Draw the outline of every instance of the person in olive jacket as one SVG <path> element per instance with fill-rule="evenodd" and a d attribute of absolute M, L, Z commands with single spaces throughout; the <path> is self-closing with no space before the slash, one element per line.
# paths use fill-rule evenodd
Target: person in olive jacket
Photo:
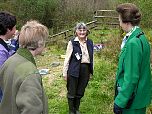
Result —
<path fill-rule="evenodd" d="M 15 54 L 5 61 L 5 62 L 0 70 L 0 86 L 2 89 L 3 95 L 2 100 L 0 106 L 0 114 L 48 114 L 48 107 L 47 102 L 44 91 L 42 82 L 42 78 L 39 73 L 35 63 L 34 56 L 41 54 L 44 48 L 46 39 L 48 36 L 48 28 L 41 24 L 36 21 L 28 21 L 21 29 L 21 31 L 19 37 L 19 41 L 20 47 Z"/>
<path fill-rule="evenodd" d="M 118 67 L 116 77 L 115 95 L 114 106 L 114 113 L 117 114 L 145 114 L 146 112 L 146 107 L 150 104 L 151 100 L 151 81 L 150 60 L 150 46 L 147 39 L 145 35 L 139 26 L 138 26 L 140 22 L 141 18 L 141 13 L 140 13 L 138 8 L 133 4 L 129 3 L 125 3 L 117 6 L 116 10 L 119 14 L 119 17 L 120 25 L 125 32 L 126 32 L 126 36 L 125 36 L 121 45 L 121 51 L 119 57 Z"/>

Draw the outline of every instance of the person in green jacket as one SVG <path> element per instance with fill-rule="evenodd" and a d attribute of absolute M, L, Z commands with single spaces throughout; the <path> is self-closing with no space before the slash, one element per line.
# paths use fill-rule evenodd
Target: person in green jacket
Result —
<path fill-rule="evenodd" d="M 114 106 L 113 110 L 115 114 L 145 114 L 146 112 L 146 107 L 150 104 L 151 100 L 151 81 L 150 60 L 150 45 L 145 35 L 139 26 L 138 26 L 140 22 L 141 18 L 141 14 L 139 10 L 136 5 L 129 3 L 125 3 L 117 6 L 116 10 L 119 14 L 119 19 L 120 25 L 122 28 L 126 33 L 121 45 L 121 51 L 119 57 L 118 67 L 116 76 L 115 97 L 114 102 Z"/>
<path fill-rule="evenodd" d="M 21 29 L 19 37 L 19 42 L 20 46 L 16 53 L 8 59 L 5 62 L 0 70 L 0 86 L 2 89 L 3 95 L 2 100 L 0 106 L 0 114 L 48 114 L 48 106 L 47 101 L 43 87 L 42 80 L 42 78 L 39 73 L 35 63 L 34 56 L 41 54 L 45 46 L 45 42 L 48 37 L 48 31 L 47 27 L 33 20 L 34 21 L 28 21 Z"/>

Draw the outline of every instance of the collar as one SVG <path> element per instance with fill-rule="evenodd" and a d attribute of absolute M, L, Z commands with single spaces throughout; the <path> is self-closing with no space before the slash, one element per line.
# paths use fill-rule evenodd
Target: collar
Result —
<path fill-rule="evenodd" d="M 121 42 L 125 44 L 131 39 L 135 37 L 134 36 L 141 32 L 141 30 L 139 26 L 134 26 L 131 30 L 130 32 L 129 32 L 125 35 L 123 41 L 125 42 Z M 123 49 L 123 46 L 122 47 Z"/>
<path fill-rule="evenodd" d="M 137 28 L 140 28 L 138 26 L 135 26 L 124 36 L 123 40 L 127 41 L 128 39 L 133 33 Z"/>
<path fill-rule="evenodd" d="M 125 36 L 129 37 L 137 28 L 140 28 L 138 26 L 134 26 Z"/>
<path fill-rule="evenodd" d="M 25 48 L 19 48 L 17 51 L 17 53 L 25 58 L 31 62 L 36 65 L 35 61 L 33 56 L 29 50 Z"/>
<path fill-rule="evenodd" d="M 80 43 L 81 42 L 78 37 L 75 37 L 74 41 L 78 41 Z M 86 39 L 83 41 L 86 42 L 87 40 L 87 36 Z"/>

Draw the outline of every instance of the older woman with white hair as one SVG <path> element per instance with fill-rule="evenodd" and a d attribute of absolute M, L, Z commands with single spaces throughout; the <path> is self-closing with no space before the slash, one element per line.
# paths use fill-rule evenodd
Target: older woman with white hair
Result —
<path fill-rule="evenodd" d="M 82 22 L 83 23 L 78 23 L 75 28 L 75 37 L 70 40 L 67 47 L 65 61 L 64 60 L 63 75 L 65 80 L 67 80 L 67 96 L 69 108 L 69 114 L 80 114 L 79 109 L 80 104 L 80 100 L 84 95 L 85 89 L 87 85 L 90 78 L 90 75 L 93 74 L 93 44 L 92 40 L 88 39 L 88 38 L 89 31 L 86 25 Z"/>
<path fill-rule="evenodd" d="M 0 79 L 1 77 L 0 84 L 1 89 L 2 87 L 3 96 L 0 107 L 0 114 L 48 114 L 47 101 L 45 98 L 44 90 L 43 88 L 42 79 L 39 73 L 35 63 L 34 56 L 41 54 L 44 48 L 46 39 L 48 38 L 48 28 L 41 24 L 36 21 L 29 21 L 22 27 L 20 33 L 19 38 L 19 42 L 20 46 L 16 53 L 7 60 L 4 64 L 0 70 Z"/>

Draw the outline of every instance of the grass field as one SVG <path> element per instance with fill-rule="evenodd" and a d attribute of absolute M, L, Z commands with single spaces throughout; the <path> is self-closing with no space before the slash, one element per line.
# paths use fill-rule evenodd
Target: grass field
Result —
<path fill-rule="evenodd" d="M 96 52 L 95 51 L 94 64 L 95 62 L 94 70 L 94 74 L 92 79 L 90 80 L 88 85 L 86 89 L 85 95 L 82 99 L 80 109 L 81 114 L 113 114 L 113 110 L 112 112 L 113 107 L 114 89 L 115 73 L 116 71 L 118 58 L 118 54 L 120 50 L 120 44 L 121 40 L 120 35 L 120 30 L 108 29 L 106 30 L 100 30 L 92 31 L 89 36 L 92 40 L 93 38 L 94 43 L 99 43 L 104 42 L 105 44 L 105 48 L 100 51 Z M 68 108 L 66 96 L 66 83 L 63 79 L 62 75 L 63 61 L 65 60 L 60 57 L 63 54 L 65 54 L 65 50 L 62 49 L 64 48 L 59 48 L 59 46 L 50 46 L 48 47 L 47 47 L 42 56 L 37 57 L 36 60 L 39 69 L 43 68 L 47 68 L 50 69 L 49 74 L 47 75 L 43 75 L 43 80 L 46 93 L 48 97 L 49 109 L 49 114 L 68 114 Z M 61 64 L 60 65 L 56 67 L 52 67 L 51 64 L 55 62 L 59 62 Z M 151 107 L 147 110 L 147 114 L 151 114 Z"/>

